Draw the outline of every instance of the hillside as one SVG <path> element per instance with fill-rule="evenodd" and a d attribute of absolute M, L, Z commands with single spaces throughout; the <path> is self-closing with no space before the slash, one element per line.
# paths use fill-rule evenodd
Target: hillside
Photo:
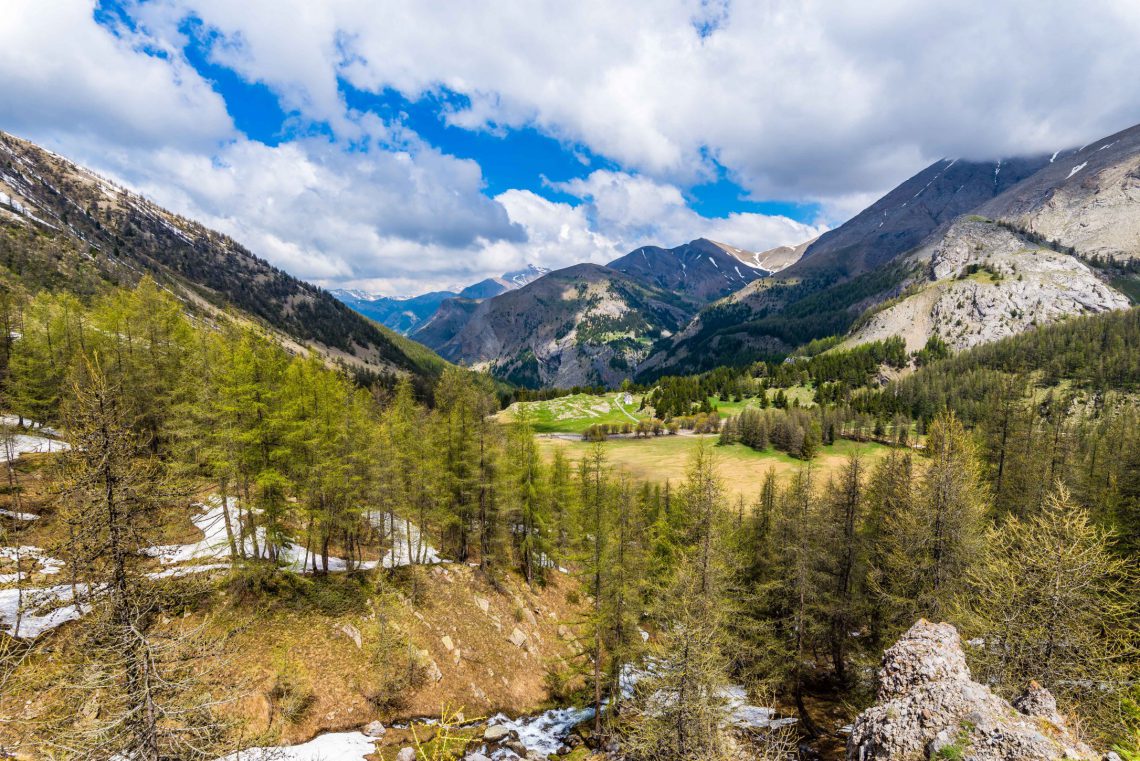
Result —
<path fill-rule="evenodd" d="M 633 277 L 646 284 L 674 292 L 697 301 L 706 303 L 728 295 L 769 273 L 757 263 L 757 254 L 702 238 L 671 249 L 666 249 L 654 246 L 645 246 L 609 263 L 608 267 Z"/>
<path fill-rule="evenodd" d="M 638 279 L 612 269 L 591 264 L 580 264 L 551 273 L 523 287 L 482 302 L 458 299 L 446 301 L 434 319 L 413 335 L 449 360 L 485 369 L 498 377 L 523 386 L 616 384 L 631 374 L 646 355 L 655 340 L 682 327 L 695 310 L 692 302 L 680 295 L 645 284 Z"/>
<path fill-rule="evenodd" d="M 1122 308 L 1129 304 L 1117 271 L 1089 266 L 1077 258 L 1106 257 L 1111 263 L 1140 255 L 1140 234 L 1136 226 L 1140 204 L 1140 127 L 1135 127 L 1076 150 L 1059 151 L 1052 155 L 984 162 L 944 159 L 916 174 L 842 226 L 828 232 L 807 247 L 799 261 L 769 279 L 757 281 L 702 311 L 684 330 L 658 345 L 641 368 L 642 378 L 703 370 L 725 362 L 740 364 L 765 356 L 778 356 L 812 340 L 852 332 L 848 345 L 903 334 L 912 350 L 936 334 L 958 349 L 979 344 L 1071 315 Z"/>
<path fill-rule="evenodd" d="M 647 245 L 603 266 L 582 264 L 543 275 L 516 290 L 507 291 L 485 301 L 463 297 L 445 300 L 432 318 L 411 336 L 451 360 L 485 369 L 506 380 L 526 386 L 617 384 L 632 374 L 649 353 L 654 342 L 679 330 L 701 307 L 769 274 L 757 264 L 761 255 L 700 238 L 671 250 Z M 772 255 L 772 262 L 785 263 L 792 254 L 782 250 Z"/>
<path fill-rule="evenodd" d="M 115 285 L 132 284 L 146 273 L 178 295 L 181 300 L 208 314 L 231 311 L 277 334 L 282 343 L 308 344 L 330 359 L 342 360 L 365 371 L 410 373 L 424 379 L 437 376 L 443 365 L 438 358 L 351 310 L 325 291 L 293 277 L 257 257 L 230 238 L 170 212 L 54 154 L 5 133 L 0 133 L 0 255 L 8 283 L 33 292 L 42 288 L 69 290 L 85 297 Z"/>

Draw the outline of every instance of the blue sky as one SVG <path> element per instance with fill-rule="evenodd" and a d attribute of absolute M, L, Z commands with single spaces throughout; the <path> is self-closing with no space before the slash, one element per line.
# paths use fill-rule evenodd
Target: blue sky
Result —
<path fill-rule="evenodd" d="M 1132 74 L 1140 67 L 1140 5 L 1122 0 L 1091 0 L 1080 8 L 1022 0 L 938 0 L 923 4 L 878 0 L 858 4 L 709 0 L 555 1 L 514 4 L 479 0 L 454 5 L 401 0 L 52 0 L 7 0 L 0 27 L 0 128 L 32 139 L 236 238 L 273 263 L 314 282 L 401 295 L 460 285 L 533 262 L 548 267 L 607 261 L 644 244 L 673 246 L 701 235 L 753 250 L 801 242 L 848 218 L 923 166 L 947 156 L 986 159 L 1076 146 L 1140 121 Z M 1023 56 L 1026 49 L 1049 49 L 1049 56 Z"/>
<path fill-rule="evenodd" d="M 360 90 L 341 79 L 337 83 L 348 107 L 403 123 L 445 153 L 479 162 L 483 172 L 488 197 L 512 189 L 526 189 L 550 199 L 577 205 L 581 200 L 554 188 L 553 184 L 587 176 L 592 169 L 621 170 L 619 163 L 592 152 L 587 145 L 558 139 L 529 126 L 492 131 L 465 129 L 449 125 L 440 117 L 445 110 L 465 107 L 470 102 L 464 95 L 442 88 L 411 99 L 390 88 L 374 93 Z M 187 41 L 181 51 L 189 63 L 223 98 L 236 128 L 249 138 L 273 146 L 304 133 L 327 130 L 327 125 L 308 123 L 299 112 L 286 112 L 269 86 L 244 79 L 233 70 L 211 61 L 210 50 L 219 39 L 198 17 L 189 17 L 179 26 Z M 725 217 L 736 211 L 778 215 L 809 224 L 822 218 L 819 203 L 756 199 L 730 178 L 728 170 L 713 161 L 714 178 L 684 188 L 690 207 L 706 217 Z M 135 28 L 129 7 L 116 0 L 98 0 L 94 13 L 96 20 L 113 33 L 120 24 Z"/>

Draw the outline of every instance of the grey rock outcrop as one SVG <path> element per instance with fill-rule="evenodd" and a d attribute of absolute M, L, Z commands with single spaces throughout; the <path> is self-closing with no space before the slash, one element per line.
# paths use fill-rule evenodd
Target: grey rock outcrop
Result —
<path fill-rule="evenodd" d="M 1050 693 L 1035 683 L 1012 705 L 985 686 L 972 680 L 956 629 L 948 624 L 919 621 L 894 645 L 884 653 L 877 694 L 877 703 L 857 718 L 847 745 L 847 761 L 912 761 L 918 759 L 959 758 L 965 761 L 1044 761 L 1048 759 L 1099 759 L 1099 755 L 1077 737 L 1057 712 L 1055 701 Z"/>
<path fill-rule="evenodd" d="M 1102 281 L 1093 270 L 1077 258 L 1031 242 L 992 221 L 962 218 L 954 223 L 936 243 L 918 250 L 911 258 L 925 264 L 927 277 L 914 283 L 906 296 L 874 314 L 848 338 L 848 345 L 902 335 L 910 351 L 920 349 L 931 335 L 938 335 L 957 351 L 1004 338 L 1066 317 L 1129 308 L 1129 299 Z"/>

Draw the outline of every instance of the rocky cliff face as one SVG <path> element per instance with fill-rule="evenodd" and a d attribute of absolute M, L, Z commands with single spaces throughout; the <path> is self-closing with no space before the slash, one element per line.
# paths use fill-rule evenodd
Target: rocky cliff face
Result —
<path fill-rule="evenodd" d="M 1067 317 L 1127 308 L 1130 300 L 1101 280 L 1092 269 L 1073 256 L 1031 242 L 1014 231 L 988 220 L 964 217 L 955 222 L 939 239 L 911 255 L 923 273 L 913 281 L 904 298 L 890 303 L 853 330 L 847 345 L 899 336 L 905 337 L 909 351 L 919 349 L 931 335 L 937 335 L 958 350 L 994 341 Z"/>
<path fill-rule="evenodd" d="M 950 624 L 919 621 L 893 646 L 885 652 L 879 676 L 877 703 L 858 717 L 847 745 L 847 761 L 910 761 L 920 759 L 961 759 L 965 761 L 1044 761 L 1048 759 L 1100 759 L 1100 755 L 1083 743 L 1058 712 L 1056 704 L 1049 692 L 1034 683 L 1012 704 L 993 693 L 987 686 L 972 681 L 957 631 Z"/>

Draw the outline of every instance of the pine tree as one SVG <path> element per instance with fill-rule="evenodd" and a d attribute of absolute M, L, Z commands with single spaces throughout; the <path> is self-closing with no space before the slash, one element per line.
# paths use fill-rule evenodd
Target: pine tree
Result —
<path fill-rule="evenodd" d="M 653 651 L 653 668 L 638 684 L 624 724 L 623 751 L 632 759 L 674 759 L 680 761 L 730 758 L 733 747 L 725 727 L 728 711 L 725 696 L 728 663 L 725 591 L 730 583 L 721 536 L 724 517 L 722 488 L 716 476 L 712 456 L 703 446 L 695 453 L 683 491 L 685 504 L 693 518 L 688 537 L 689 546 L 673 580 L 654 607 L 654 615 L 663 625 L 660 644 Z"/>
<path fill-rule="evenodd" d="M 829 620 L 829 641 L 832 665 L 837 681 L 843 685 L 849 680 L 846 665 L 850 632 L 858 627 L 860 616 L 859 610 L 864 568 L 864 553 L 861 534 L 864 515 L 863 484 L 863 463 L 857 455 L 851 455 L 837 476 L 829 485 L 824 507 L 822 531 L 825 545 L 832 549 L 822 558 L 831 583 L 824 596 L 824 609 Z"/>
<path fill-rule="evenodd" d="M 981 676 L 1011 697 L 1034 679 L 1063 699 L 1076 700 L 1082 707 L 1081 716 L 1104 720 L 1112 703 L 1107 694 L 1129 681 L 1125 674 L 1134 664 L 1136 627 L 1140 606 L 1135 594 L 1140 579 L 1127 561 L 1114 552 L 1112 534 L 1094 525 L 1086 511 L 1075 503 L 1067 489 L 1058 482 L 1037 513 L 1023 519 L 1011 515 L 986 533 L 982 560 L 967 571 L 967 583 L 956 600 L 967 632 L 985 642 L 975 653 L 976 667 Z"/>
<path fill-rule="evenodd" d="M 987 507 L 977 459 L 971 439 L 953 413 L 945 413 L 934 420 L 928 434 L 926 452 L 929 461 L 921 475 L 913 502 L 885 518 L 887 547 L 884 554 L 882 571 L 894 587 L 889 599 L 905 620 L 913 620 L 920 616 L 938 620 L 945 616 L 948 603 L 960 589 L 966 573 L 979 556 Z"/>

